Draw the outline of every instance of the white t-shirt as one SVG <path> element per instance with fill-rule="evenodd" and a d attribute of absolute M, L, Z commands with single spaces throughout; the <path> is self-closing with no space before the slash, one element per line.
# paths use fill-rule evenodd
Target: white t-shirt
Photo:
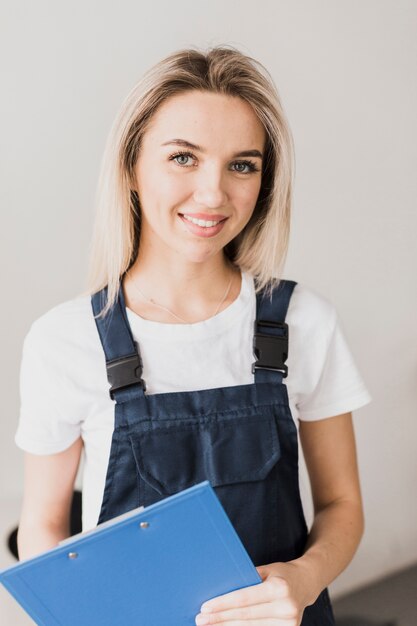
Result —
<path fill-rule="evenodd" d="M 83 501 L 83 531 L 96 526 L 102 501 L 114 422 L 114 401 L 110 399 L 104 353 L 93 316 L 90 295 L 77 297 L 55 306 L 33 322 L 24 340 L 20 374 L 20 415 L 15 440 L 18 447 L 34 454 L 52 454 L 65 450 L 81 435 L 84 442 L 84 464 L 82 481 Z M 204 389 L 253 383 L 253 326 L 256 315 L 256 299 L 252 275 L 243 272 L 241 292 L 232 304 L 210 319 L 192 324 L 169 324 L 146 320 L 127 308 L 127 316 L 135 340 L 139 345 L 147 394 Z M 291 411 L 298 428 L 298 420 L 316 420 L 351 411 L 368 403 L 371 399 L 352 357 L 342 332 L 335 308 L 328 300 L 298 283 L 294 288 L 286 318 L 289 328 L 288 376 L 282 380 L 287 386 Z"/>

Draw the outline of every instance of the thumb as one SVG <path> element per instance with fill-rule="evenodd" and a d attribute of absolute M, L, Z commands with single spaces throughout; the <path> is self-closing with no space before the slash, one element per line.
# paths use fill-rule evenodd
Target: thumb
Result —
<path fill-rule="evenodd" d="M 267 568 L 264 566 L 257 566 L 256 569 L 259 575 L 261 576 L 262 580 L 263 580 L 267 577 L 268 573 Z"/>

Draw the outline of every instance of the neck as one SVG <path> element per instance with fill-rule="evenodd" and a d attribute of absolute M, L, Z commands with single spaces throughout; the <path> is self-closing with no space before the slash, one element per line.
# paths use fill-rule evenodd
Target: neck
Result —
<path fill-rule="evenodd" d="M 221 310 L 230 304 L 237 296 L 240 290 L 240 271 L 227 260 L 222 254 L 205 262 L 194 263 L 181 258 L 176 264 L 166 262 L 162 255 L 148 261 L 144 255 L 138 257 L 124 279 L 124 288 L 128 306 L 134 310 L 140 307 L 146 307 L 146 316 L 154 315 L 159 319 L 166 317 L 167 321 L 174 322 L 174 318 L 168 312 L 164 315 L 160 308 L 154 304 L 162 305 L 180 317 L 190 322 L 207 319 L 214 314 L 226 291 L 230 285 L 229 291 L 219 310 Z M 138 287 L 148 301 L 139 295 Z M 149 300 L 153 300 L 155 304 L 150 303 Z"/>

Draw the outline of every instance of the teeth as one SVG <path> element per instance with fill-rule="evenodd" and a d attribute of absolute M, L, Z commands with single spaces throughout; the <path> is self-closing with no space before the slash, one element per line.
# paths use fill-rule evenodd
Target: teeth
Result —
<path fill-rule="evenodd" d="M 196 219 L 186 215 L 182 216 L 189 221 L 190 221 L 195 224 L 204 227 L 211 227 L 218 224 L 222 220 L 216 221 L 207 221 L 199 219 Z"/>

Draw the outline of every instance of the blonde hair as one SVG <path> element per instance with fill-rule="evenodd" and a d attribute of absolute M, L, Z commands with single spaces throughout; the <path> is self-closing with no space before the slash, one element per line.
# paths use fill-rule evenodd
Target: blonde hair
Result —
<path fill-rule="evenodd" d="M 294 167 L 294 153 L 292 136 L 273 79 L 262 64 L 231 46 L 216 46 L 205 53 L 195 48 L 181 49 L 164 58 L 149 70 L 133 88 L 124 101 L 110 131 L 103 156 L 96 195 L 96 216 L 90 248 L 90 258 L 86 292 L 92 295 L 107 285 L 107 302 L 99 316 L 104 316 L 116 301 L 121 276 L 132 266 L 138 253 L 140 229 L 140 211 L 138 195 L 132 190 L 135 184 L 134 170 L 144 134 L 153 115 L 161 103 L 175 94 L 195 90 L 238 96 L 250 104 L 266 131 L 266 141 L 260 192 L 251 218 L 241 232 L 224 247 L 224 254 L 231 263 L 254 276 L 256 292 L 268 287 L 270 296 L 273 289 L 278 283 L 288 250 Z"/>

